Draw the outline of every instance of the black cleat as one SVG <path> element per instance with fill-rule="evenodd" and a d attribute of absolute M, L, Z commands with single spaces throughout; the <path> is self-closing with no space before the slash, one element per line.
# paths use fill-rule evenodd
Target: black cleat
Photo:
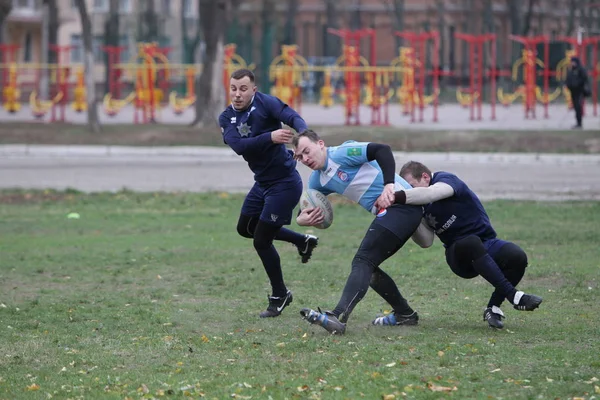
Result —
<path fill-rule="evenodd" d="M 339 321 L 335 315 L 328 311 L 323 312 L 319 308 L 317 312 L 316 310 L 305 308 L 300 311 L 301 316 L 310 323 L 321 326 L 330 333 L 336 335 L 344 335 L 346 328 L 346 324 Z"/>
<path fill-rule="evenodd" d="M 266 310 L 260 313 L 260 318 L 276 317 L 280 315 L 284 308 L 288 306 L 293 300 L 292 291 L 288 290 L 285 297 L 278 297 L 268 296 L 269 305 Z"/>
<path fill-rule="evenodd" d="M 318 237 L 314 236 L 315 235 L 305 234 L 305 240 L 301 246 L 297 246 L 299 255 L 301 256 L 302 263 L 307 263 L 311 257 L 313 250 L 317 247 L 318 243 Z"/>
<path fill-rule="evenodd" d="M 415 310 L 412 314 L 408 315 L 402 315 L 394 313 L 379 317 L 372 321 L 372 325 L 391 326 L 398 326 L 417 325 L 419 319 L 418 315 Z"/>
<path fill-rule="evenodd" d="M 518 303 L 519 304 L 513 304 L 514 309 L 522 311 L 532 311 L 539 307 L 543 300 L 542 298 L 534 295 L 523 294 Z"/>
<path fill-rule="evenodd" d="M 492 328 L 498 329 L 502 329 L 504 325 L 502 321 L 505 317 L 501 309 L 495 305 L 491 307 L 487 307 L 484 311 L 483 316 L 483 320 L 488 322 L 488 325 Z"/>

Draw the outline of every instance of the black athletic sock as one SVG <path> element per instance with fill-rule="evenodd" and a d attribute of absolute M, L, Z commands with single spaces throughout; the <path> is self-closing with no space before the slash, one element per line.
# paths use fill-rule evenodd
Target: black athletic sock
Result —
<path fill-rule="evenodd" d="M 305 243 L 306 238 L 305 234 L 298 233 L 289 229 L 281 227 L 279 231 L 275 237 L 275 240 L 291 243 L 299 247 Z"/>
<path fill-rule="evenodd" d="M 342 293 L 342 295 L 338 303 L 332 312 L 336 316 L 345 322 L 358 302 L 363 298 L 368 290 L 373 268 L 369 263 L 359 258 L 354 258 L 352 265 L 352 269 Z"/>
<path fill-rule="evenodd" d="M 414 311 L 408 304 L 407 300 L 402 295 L 393 279 L 382 270 L 380 268 L 376 268 L 371 277 L 370 287 L 392 306 L 393 309 L 396 314 L 406 316 L 411 315 Z"/>
<path fill-rule="evenodd" d="M 281 297 L 285 296 L 287 292 L 287 288 L 284 282 L 279 255 L 272 243 L 279 229 L 279 227 L 268 224 L 259 220 L 254 233 L 254 247 L 262 262 L 271 284 L 272 290 L 272 296 L 277 297 Z"/>
<path fill-rule="evenodd" d="M 509 282 L 491 256 L 488 253 L 473 261 L 472 265 L 476 272 L 480 274 L 481 276 L 495 287 L 497 291 L 503 294 L 512 304 L 516 291 L 515 287 Z"/>

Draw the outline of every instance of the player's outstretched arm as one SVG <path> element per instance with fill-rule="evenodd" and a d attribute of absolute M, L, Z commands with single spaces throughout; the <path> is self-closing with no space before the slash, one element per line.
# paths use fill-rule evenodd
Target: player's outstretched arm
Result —
<path fill-rule="evenodd" d="M 423 248 L 427 248 L 432 246 L 435 237 L 434 232 L 427 224 L 423 218 L 421 223 L 411 237 L 414 242 L 418 245 Z"/>
<path fill-rule="evenodd" d="M 427 204 L 447 198 L 448 198 L 454 195 L 454 189 L 450 185 L 443 182 L 439 182 L 427 187 L 418 187 L 405 191 L 403 190 L 395 192 L 395 203 L 398 204 L 423 205 Z"/>

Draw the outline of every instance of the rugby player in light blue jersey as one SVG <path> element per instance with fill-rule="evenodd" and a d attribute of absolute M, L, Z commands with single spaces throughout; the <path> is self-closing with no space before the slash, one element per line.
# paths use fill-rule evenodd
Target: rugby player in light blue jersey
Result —
<path fill-rule="evenodd" d="M 465 183 L 455 175 L 447 172 L 439 171 L 434 173 L 422 163 L 411 160 L 401 168 L 400 175 L 415 188 L 409 191 L 400 190 L 395 194 L 397 204 L 424 205 L 424 217 L 416 242 L 423 247 L 431 246 L 436 234 L 444 245 L 447 263 L 455 274 L 468 280 L 479 275 L 495 287 L 482 316 L 491 328 L 502 329 L 504 315 L 500 307 L 506 298 L 516 310 L 533 311 L 542 303 L 542 298 L 534 295 L 527 294 L 515 289 L 523 277 L 528 263 L 527 255 L 520 247 L 513 243 L 499 239 L 481 202 Z"/>
<path fill-rule="evenodd" d="M 349 141 L 334 147 L 327 147 L 317 133 L 311 130 L 305 130 L 294 137 L 292 142 L 296 159 L 314 171 L 309 178 L 308 188 L 317 190 L 326 195 L 337 193 L 354 201 L 366 210 L 374 215 L 374 219 L 368 229 L 352 262 L 352 268 L 337 306 L 331 311 L 322 312 L 308 308 L 301 310 L 301 315 L 310 323 L 320 325 L 332 334 L 345 334 L 347 320 L 355 306 L 365 295 L 369 286 L 385 300 L 389 303 L 393 310 L 388 316 L 376 318 L 373 325 L 417 325 L 419 316 L 409 305 L 407 301 L 401 294 L 394 280 L 379 267 L 383 262 L 398 251 L 413 234 L 419 226 L 422 215 L 422 207 L 418 206 L 394 204 L 395 192 L 399 190 L 410 190 L 411 186 L 405 180 L 395 173 L 395 160 L 390 147 L 384 144 Z M 302 226 L 315 226 L 324 221 L 321 210 L 317 208 L 305 208 L 297 217 L 297 223 Z"/>

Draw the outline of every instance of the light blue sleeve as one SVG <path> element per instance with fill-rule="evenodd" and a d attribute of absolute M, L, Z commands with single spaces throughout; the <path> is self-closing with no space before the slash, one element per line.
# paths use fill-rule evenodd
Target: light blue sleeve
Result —
<path fill-rule="evenodd" d="M 320 175 L 318 171 L 313 171 L 310 176 L 308 182 L 308 189 L 313 189 L 318 191 L 322 193 L 327 196 L 328 195 L 332 193 L 334 193 L 330 190 L 321 185 L 319 177 Z"/>
<path fill-rule="evenodd" d="M 367 155 L 367 147 L 369 143 L 367 142 L 346 141 L 339 146 L 337 146 L 330 156 L 337 164 L 348 166 L 358 166 L 369 162 Z"/>

